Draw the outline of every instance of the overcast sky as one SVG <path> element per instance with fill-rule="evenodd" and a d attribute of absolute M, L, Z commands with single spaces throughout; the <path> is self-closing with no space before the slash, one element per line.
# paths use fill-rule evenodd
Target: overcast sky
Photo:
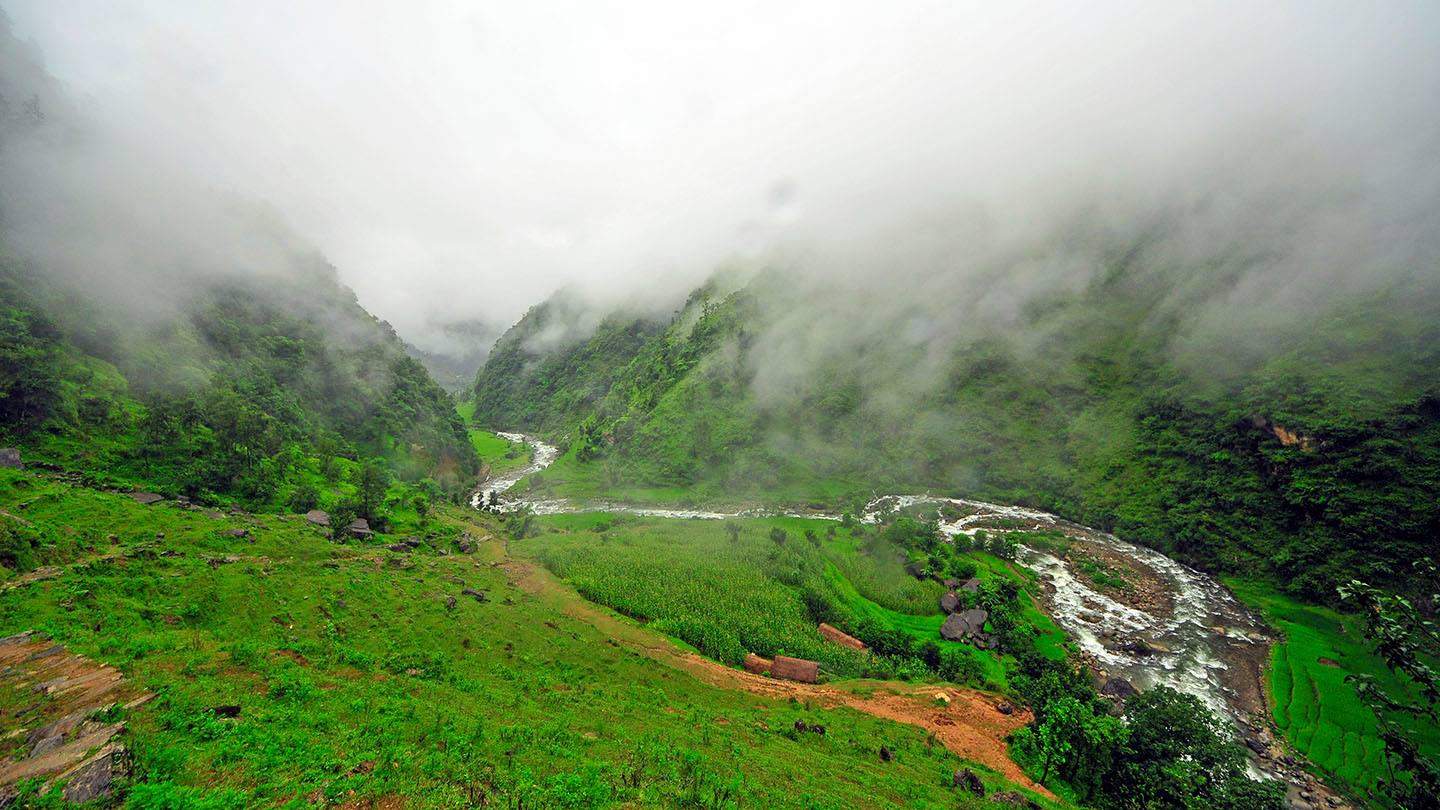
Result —
<path fill-rule="evenodd" d="M 439 321 L 479 317 L 505 322 L 567 282 L 617 294 L 679 292 L 721 266 L 799 252 L 872 221 L 906 218 L 956 198 L 1025 216 L 1040 195 L 1099 193 L 1119 178 L 1162 195 L 1219 156 L 1269 149 L 1283 169 L 1307 172 L 1364 154 L 1368 170 L 1396 176 L 1433 161 L 1440 127 L 1440 3 L 1090 3 L 580 2 L 0 0 L 18 36 L 35 41 L 51 70 L 108 129 L 149 144 L 164 159 L 208 185 L 268 201 L 327 254 L 367 307 L 418 341 Z"/>

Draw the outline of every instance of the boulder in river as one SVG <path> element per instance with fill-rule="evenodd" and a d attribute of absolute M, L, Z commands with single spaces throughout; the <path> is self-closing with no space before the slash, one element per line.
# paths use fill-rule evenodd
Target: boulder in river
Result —
<path fill-rule="evenodd" d="M 1126 679 L 1118 677 L 1111 677 L 1101 686 L 1099 693 L 1103 696 L 1124 700 L 1139 694 L 1139 690 Z"/>

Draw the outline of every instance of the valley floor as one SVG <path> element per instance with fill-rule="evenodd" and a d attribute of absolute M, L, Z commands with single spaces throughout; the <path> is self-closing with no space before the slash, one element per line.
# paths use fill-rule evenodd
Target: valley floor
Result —
<path fill-rule="evenodd" d="M 0 593 L 0 635 L 31 631 L 122 673 L 127 684 L 156 698 L 131 708 L 111 707 L 90 720 L 124 725 L 117 739 L 129 751 L 113 785 L 115 799 L 131 807 L 455 807 L 489 803 L 511 806 L 953 807 L 968 800 L 951 782 L 957 768 L 973 767 L 994 791 L 1027 781 L 1005 755 L 1003 736 L 1024 718 L 1000 715 L 988 695 L 949 688 L 950 706 L 937 703 L 930 688 L 897 683 L 782 684 L 720 666 L 623 617 L 590 604 L 544 570 L 508 554 L 498 526 L 485 515 L 445 510 L 412 552 L 390 551 L 377 542 L 338 545 L 296 516 L 209 513 L 167 502 L 152 505 L 26 472 L 0 471 L 0 522 L 46 538 L 43 576 L 13 577 Z M 6 711 L 0 721 L 4 774 L 33 757 L 32 718 Z M 4 785 L 39 805 L 48 780 L 42 777 Z M 824 735 L 796 731 L 796 721 L 826 727 Z"/>

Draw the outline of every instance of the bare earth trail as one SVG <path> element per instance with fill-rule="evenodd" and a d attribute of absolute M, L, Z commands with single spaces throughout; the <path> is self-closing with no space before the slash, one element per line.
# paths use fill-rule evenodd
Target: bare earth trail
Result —
<path fill-rule="evenodd" d="M 632 623 L 580 596 L 542 566 L 511 556 L 504 540 L 482 543 L 477 556 L 503 569 L 513 584 L 529 594 L 547 602 L 571 618 L 587 623 L 610 636 L 614 642 L 685 673 L 713 687 L 742 691 L 769 699 L 785 700 L 791 698 L 829 708 L 844 707 L 926 730 L 950 751 L 966 760 L 989 768 L 1013 782 L 1046 797 L 1055 798 L 1050 791 L 1032 780 L 1010 759 L 1005 738 L 1031 720 L 1029 713 L 1016 707 L 1008 716 L 997 709 L 1003 699 L 987 693 L 953 686 L 920 686 L 890 681 L 851 681 L 841 685 L 816 685 L 775 679 L 732 668 L 683 648 L 663 636 Z M 939 704 L 934 695 L 942 691 L 951 699 L 948 705 Z"/>

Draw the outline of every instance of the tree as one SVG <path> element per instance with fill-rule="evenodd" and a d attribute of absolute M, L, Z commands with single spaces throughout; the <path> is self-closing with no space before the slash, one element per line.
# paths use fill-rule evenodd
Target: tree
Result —
<path fill-rule="evenodd" d="M 1048 782 L 1053 766 L 1065 762 L 1074 748 L 1083 721 L 1082 716 L 1089 709 L 1073 697 L 1066 696 L 1049 702 L 1045 708 L 1045 719 L 1033 728 L 1034 744 L 1043 763 L 1040 783 Z"/>
<path fill-rule="evenodd" d="M 319 500 L 319 493 L 315 486 L 307 480 L 302 480 L 296 487 L 291 496 L 288 505 L 292 512 L 303 513 L 316 508 Z"/>
<path fill-rule="evenodd" d="M 373 522 L 379 518 L 378 510 L 383 501 L 389 484 L 388 477 L 383 467 L 378 463 L 371 461 L 362 465 L 357 483 L 360 515 Z"/>
<path fill-rule="evenodd" d="M 1283 786 L 1255 783 L 1246 776 L 1244 750 L 1231 741 L 1228 728 L 1196 697 L 1159 685 L 1127 700 L 1125 716 L 1129 736 L 1106 780 L 1105 792 L 1110 806 L 1138 810 L 1153 808 L 1210 808 L 1232 810 L 1281 810 L 1284 806 Z"/>
<path fill-rule="evenodd" d="M 359 510 L 356 504 L 348 502 L 343 502 L 330 511 L 330 529 L 332 540 L 339 542 L 345 542 L 349 535 L 349 527 L 359 514 Z"/>
<path fill-rule="evenodd" d="M 1366 618 L 1366 635 L 1391 671 L 1404 681 L 1416 698 L 1383 689 L 1370 674 L 1349 674 L 1345 680 L 1355 685 L 1358 696 L 1375 712 L 1385 752 L 1388 771 L 1382 778 L 1383 790 L 1397 805 L 1408 810 L 1434 810 L 1440 807 L 1440 763 L 1422 751 L 1414 733 L 1396 719 L 1407 716 L 1417 723 L 1440 724 L 1440 678 L 1432 663 L 1440 659 L 1440 630 L 1434 621 L 1425 617 L 1409 599 L 1379 590 L 1355 579 L 1338 589 L 1342 598 L 1361 608 Z M 1418 582 L 1436 582 L 1436 568 L 1432 560 L 1424 559 L 1414 563 Z"/>

